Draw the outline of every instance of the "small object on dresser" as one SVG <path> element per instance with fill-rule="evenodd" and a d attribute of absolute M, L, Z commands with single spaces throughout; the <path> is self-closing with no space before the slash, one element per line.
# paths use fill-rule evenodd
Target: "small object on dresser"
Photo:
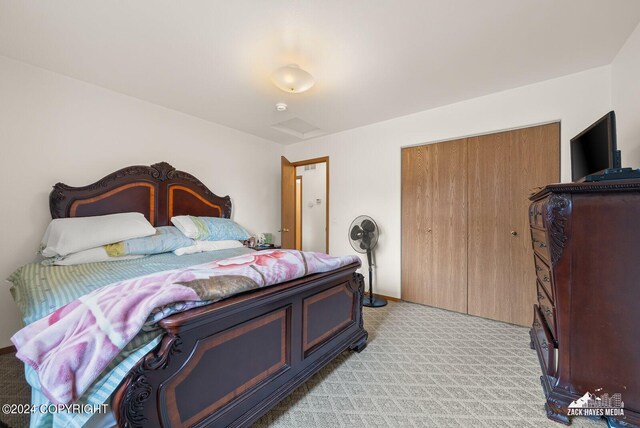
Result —
<path fill-rule="evenodd" d="M 257 243 L 260 245 L 266 244 L 269 245 L 273 244 L 273 235 L 270 233 L 260 233 L 258 234 Z"/>
<path fill-rule="evenodd" d="M 256 245 L 249 248 L 251 248 L 258 251 L 260 250 L 277 249 L 281 249 L 281 246 L 277 246 L 273 244 L 258 244 Z"/>

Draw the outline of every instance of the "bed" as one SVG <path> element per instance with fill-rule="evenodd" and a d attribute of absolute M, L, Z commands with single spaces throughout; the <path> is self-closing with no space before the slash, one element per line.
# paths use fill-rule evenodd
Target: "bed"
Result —
<path fill-rule="evenodd" d="M 367 345 L 367 331 L 363 328 L 362 303 L 364 289 L 363 276 L 355 271 L 359 266 L 355 263 L 332 271 L 308 276 L 247 293 L 171 315 L 158 322 L 162 332 L 152 350 L 137 360 L 111 396 L 111 410 L 120 427 L 171 427 L 248 426 L 344 350 L 362 351 Z M 133 211 L 143 213 L 154 226 L 170 225 L 171 216 L 184 215 L 209 216 L 231 218 L 231 198 L 217 196 L 191 174 L 177 170 L 166 162 L 147 166 L 133 166 L 121 169 L 88 186 L 72 187 L 57 183 L 50 194 L 50 210 L 53 218 L 92 216 Z"/>

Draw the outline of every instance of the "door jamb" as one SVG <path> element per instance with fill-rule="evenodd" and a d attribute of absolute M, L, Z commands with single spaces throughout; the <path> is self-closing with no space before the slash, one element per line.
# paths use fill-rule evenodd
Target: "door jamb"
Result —
<path fill-rule="evenodd" d="M 297 185 L 297 181 L 300 180 L 300 200 L 298 200 L 298 193 L 296 188 L 296 195 L 295 202 L 296 206 L 295 227 L 295 231 L 296 249 L 302 250 L 302 230 L 303 226 L 302 223 L 303 219 L 302 216 L 303 184 L 303 176 L 296 175 L 296 187 Z M 300 218 L 298 219 L 298 206 L 300 209 Z M 298 229 L 298 220 L 300 225 L 299 231 Z M 300 248 L 298 248 L 298 240 L 300 243 Z M 298 237 L 298 232 L 300 233 Z"/>
<path fill-rule="evenodd" d="M 326 236 L 325 240 L 326 246 L 326 253 L 329 254 L 329 199 L 330 191 L 329 182 L 330 184 L 329 175 L 329 155 L 324 157 L 320 157 L 304 160 L 293 162 L 290 163 L 295 167 L 296 167 L 320 163 L 326 163 L 326 175 L 325 198 L 326 202 L 325 225 L 325 230 Z"/>

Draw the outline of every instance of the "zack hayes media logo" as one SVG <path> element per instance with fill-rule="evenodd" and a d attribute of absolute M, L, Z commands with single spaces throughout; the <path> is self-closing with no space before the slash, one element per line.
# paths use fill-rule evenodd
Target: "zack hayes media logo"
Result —
<path fill-rule="evenodd" d="M 620 393 L 616 393 L 610 396 L 607 392 L 598 397 L 588 391 L 584 396 L 572 402 L 568 407 L 567 416 L 624 416 L 624 404 Z"/>

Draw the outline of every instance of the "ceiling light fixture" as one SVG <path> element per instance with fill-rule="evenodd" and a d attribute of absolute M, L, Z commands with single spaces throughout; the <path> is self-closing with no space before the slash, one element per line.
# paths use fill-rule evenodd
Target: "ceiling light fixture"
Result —
<path fill-rule="evenodd" d="M 282 112 L 286 111 L 288 107 L 286 103 L 280 102 L 275 105 L 276 109 L 278 112 Z"/>
<path fill-rule="evenodd" d="M 315 80 L 312 75 L 295 64 L 292 64 L 282 67 L 275 71 L 271 78 L 273 83 L 280 89 L 286 92 L 293 93 L 299 93 L 307 91 L 315 84 Z"/>

